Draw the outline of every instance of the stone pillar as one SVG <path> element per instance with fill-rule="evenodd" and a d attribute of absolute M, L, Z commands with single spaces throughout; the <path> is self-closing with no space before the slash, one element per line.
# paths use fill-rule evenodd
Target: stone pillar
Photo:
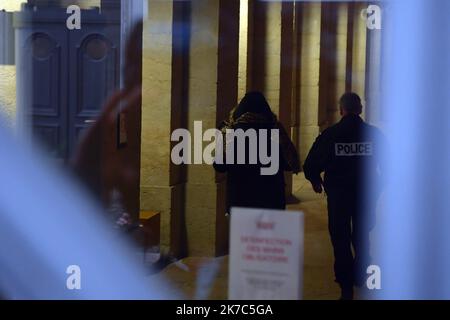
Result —
<path fill-rule="evenodd" d="M 321 42 L 321 3 L 297 3 L 300 7 L 301 17 L 299 17 L 301 24 L 301 33 L 300 37 L 301 45 L 301 51 L 299 52 L 300 70 L 299 82 L 298 83 L 300 95 L 300 136 L 299 134 L 300 157 L 302 162 L 304 161 L 312 144 L 319 133 L 319 125 L 318 121 L 319 117 L 319 84 L 320 64 Z"/>
<path fill-rule="evenodd" d="M 280 56 L 279 95 L 279 119 L 292 138 L 293 134 L 293 125 L 292 110 L 294 102 L 293 103 L 294 70 L 293 68 L 294 64 L 294 2 L 282 2 L 281 15 L 281 41 Z M 285 174 L 286 190 L 285 189 L 286 195 L 288 198 L 292 193 L 292 173 L 286 172 Z"/>
<path fill-rule="evenodd" d="M 191 36 L 189 58 L 189 76 L 188 87 L 189 97 L 188 126 L 194 138 L 194 121 L 202 121 L 204 130 L 216 127 L 218 123 L 226 117 L 228 113 L 237 103 L 238 80 L 239 12 L 239 0 L 196 0 L 191 2 Z M 186 221 L 189 256 L 214 256 L 226 254 L 228 245 L 228 222 L 225 216 L 225 182 L 224 177 L 216 175 L 212 167 L 205 164 L 200 165 L 189 165 L 187 173 L 188 181 L 186 185 Z"/>
<path fill-rule="evenodd" d="M 322 13 L 322 39 L 320 77 L 319 121 L 319 126 L 323 129 L 339 121 L 340 117 L 338 105 L 339 98 L 347 90 L 347 77 L 348 29 L 349 25 L 348 8 L 348 3 L 336 3 L 324 3 Z"/>
<path fill-rule="evenodd" d="M 366 68 L 366 103 L 365 110 L 366 120 L 374 124 L 380 125 L 383 119 L 383 116 L 380 103 L 381 97 L 381 72 L 382 54 L 382 30 L 375 29 L 367 31 Z M 383 50 L 384 51 L 388 52 L 388 50 Z"/>
<path fill-rule="evenodd" d="M 274 2 L 254 1 L 252 8 L 253 12 L 251 48 L 251 78 L 250 89 L 255 90 L 262 91 L 265 95 L 273 111 L 278 115 L 280 110 L 280 81 L 282 50 L 282 12 L 283 2 Z"/>
<path fill-rule="evenodd" d="M 251 78 L 250 85 L 251 89 L 262 91 L 265 95 L 272 109 L 278 116 L 280 121 L 289 133 L 291 131 L 292 121 L 292 116 L 293 66 L 294 57 L 293 54 L 293 40 L 294 2 L 271 2 L 253 1 L 252 6 L 253 12 L 251 42 Z M 292 191 L 292 174 L 286 174 L 286 194 L 290 195 Z"/>
<path fill-rule="evenodd" d="M 301 75 L 301 64 L 302 42 L 302 4 L 297 2 L 294 5 L 294 29 L 293 34 L 293 64 L 292 87 L 293 87 L 292 94 L 292 107 L 291 114 L 292 140 L 298 151 L 300 152 L 300 111 L 301 83 L 300 79 Z"/>
<path fill-rule="evenodd" d="M 265 34 L 266 34 L 265 41 L 266 48 L 265 53 L 265 73 L 260 75 L 263 80 L 263 91 L 273 111 L 279 116 L 280 114 L 280 80 L 281 64 L 282 50 L 281 46 L 282 42 L 282 12 L 283 2 L 265 2 L 266 15 Z M 259 21 L 255 20 L 256 25 L 260 23 Z M 258 55 L 258 52 L 253 53 Z"/>
<path fill-rule="evenodd" d="M 253 7 L 251 3 L 254 0 L 240 0 L 240 10 L 239 33 L 239 62 L 238 85 L 238 100 L 242 99 L 247 91 L 248 79 L 248 66 L 249 48 L 248 44 L 249 40 L 249 28 L 252 14 L 252 10 L 248 9 Z"/>
<path fill-rule="evenodd" d="M 366 94 L 365 90 L 366 84 L 366 70 L 367 30 L 366 22 L 361 17 L 361 11 L 367 7 L 367 4 L 363 3 L 354 3 L 352 13 L 353 25 L 352 23 L 353 28 L 352 37 L 353 35 L 352 48 L 351 83 L 351 91 L 357 93 L 361 98 L 364 106 L 366 105 Z M 364 108 L 363 115 L 364 117 L 366 114 L 366 109 Z"/>
<path fill-rule="evenodd" d="M 183 172 L 184 167 L 175 167 L 171 162 L 171 134 L 174 129 L 183 127 L 183 120 L 185 105 L 185 99 L 183 87 L 185 82 L 185 50 L 183 28 L 186 15 L 186 5 L 180 2 L 166 1 L 149 1 L 148 18 L 144 23 L 143 38 L 142 126 L 141 149 L 141 211 L 159 211 L 161 218 L 161 248 L 169 248 L 172 253 L 177 256 L 186 256 L 186 245 L 183 210 L 185 179 Z"/>
<path fill-rule="evenodd" d="M 352 17 L 349 16 L 349 3 L 333 3 L 332 10 L 337 13 L 336 26 L 336 49 L 334 81 L 333 81 L 336 87 L 334 91 L 335 95 L 330 97 L 328 113 L 328 120 L 330 125 L 339 122 L 341 118 L 338 102 L 340 98 L 350 87 L 350 81 L 348 81 L 349 71 L 352 67 L 351 62 L 352 49 L 351 45 L 353 36 L 351 33 Z"/>

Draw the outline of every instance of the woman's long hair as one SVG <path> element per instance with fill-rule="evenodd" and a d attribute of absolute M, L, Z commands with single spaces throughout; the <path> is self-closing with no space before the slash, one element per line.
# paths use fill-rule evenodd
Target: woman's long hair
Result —
<path fill-rule="evenodd" d="M 253 91 L 246 94 L 244 98 L 241 101 L 238 106 L 235 110 L 233 116 L 234 120 L 238 119 L 242 116 L 247 113 L 252 113 L 266 116 L 270 118 L 273 117 L 273 113 L 266 99 L 262 93 L 257 91 Z"/>

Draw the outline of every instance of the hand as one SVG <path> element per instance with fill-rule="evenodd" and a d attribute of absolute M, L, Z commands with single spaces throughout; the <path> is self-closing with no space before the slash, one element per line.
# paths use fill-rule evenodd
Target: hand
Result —
<path fill-rule="evenodd" d="M 322 184 L 319 182 L 315 183 L 312 183 L 313 190 L 318 194 L 322 194 L 323 190 Z"/>

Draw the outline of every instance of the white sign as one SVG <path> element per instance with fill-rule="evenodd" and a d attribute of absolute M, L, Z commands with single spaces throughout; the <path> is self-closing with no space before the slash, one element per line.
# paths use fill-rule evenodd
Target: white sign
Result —
<path fill-rule="evenodd" d="M 304 219 L 302 212 L 280 211 L 261 209 L 254 209 L 232 208 L 231 221 L 229 279 L 229 300 L 298 300 L 302 299 L 303 277 L 303 253 Z"/>

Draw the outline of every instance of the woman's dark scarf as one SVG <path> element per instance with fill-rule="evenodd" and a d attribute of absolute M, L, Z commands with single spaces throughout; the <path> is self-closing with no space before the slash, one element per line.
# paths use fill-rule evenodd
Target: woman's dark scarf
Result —
<path fill-rule="evenodd" d="M 221 128 L 222 133 L 225 134 L 227 130 L 232 130 L 244 125 L 263 125 L 269 129 L 279 129 L 279 141 L 282 154 L 288 166 L 288 171 L 292 171 L 297 175 L 300 171 L 300 163 L 298 154 L 288 134 L 281 123 L 278 120 L 276 115 L 271 110 L 266 100 L 262 94 L 258 92 L 247 93 L 241 102 L 238 107 L 233 109 L 230 113 L 228 119 L 223 122 Z"/>

